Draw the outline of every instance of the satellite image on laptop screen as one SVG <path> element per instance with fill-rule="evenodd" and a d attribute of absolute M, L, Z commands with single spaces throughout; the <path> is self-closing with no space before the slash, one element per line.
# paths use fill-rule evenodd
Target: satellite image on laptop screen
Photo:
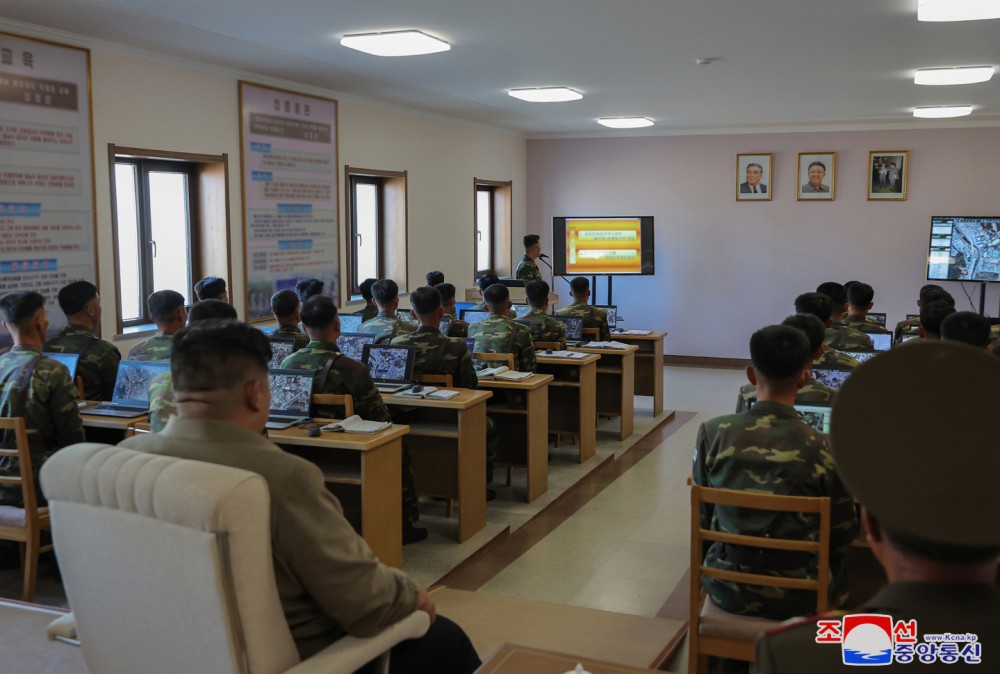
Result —
<path fill-rule="evenodd" d="M 472 325 L 483 321 L 490 317 L 490 313 L 487 311 L 471 310 L 463 310 L 461 314 L 461 319 L 465 321 L 470 325 Z"/>
<path fill-rule="evenodd" d="M 373 342 L 376 336 L 371 334 L 359 333 L 341 333 L 337 340 L 337 346 L 344 355 L 352 359 L 360 362 L 362 358 L 364 346 Z"/>
<path fill-rule="evenodd" d="M 596 308 L 601 308 L 606 312 L 607 318 L 608 323 L 611 328 L 615 328 L 617 321 L 617 305 L 595 305 Z"/>
<path fill-rule="evenodd" d="M 340 314 L 341 330 L 343 332 L 356 332 L 362 321 L 362 316 L 359 314 Z"/>
<path fill-rule="evenodd" d="M 120 362 L 118 376 L 117 374 L 113 396 L 115 403 L 127 405 L 134 405 L 144 407 L 148 405 L 149 399 L 148 393 L 150 382 L 161 373 L 168 372 L 170 367 L 169 362 L 146 361 L 125 361 Z"/>
<path fill-rule="evenodd" d="M 879 351 L 846 351 L 841 351 L 841 352 L 856 359 L 859 363 L 863 363 L 869 360 L 876 355 L 880 353 Z"/>
<path fill-rule="evenodd" d="M 583 319 L 581 318 L 558 316 L 551 317 L 564 323 L 566 334 L 566 340 L 575 341 L 582 339 Z"/>
<path fill-rule="evenodd" d="M 532 309 L 530 305 L 526 304 L 515 304 L 511 307 L 515 312 L 516 317 L 520 318 L 528 314 Z"/>
<path fill-rule="evenodd" d="M 272 357 L 268 367 L 271 368 L 280 368 L 282 361 L 294 351 L 294 338 L 281 339 L 274 339 L 270 340 L 270 344 L 272 352 Z"/>
<path fill-rule="evenodd" d="M 382 347 L 373 345 L 368 347 L 367 354 L 367 364 L 371 375 L 374 381 L 395 382 L 407 381 L 407 361 L 410 356 L 411 351 L 404 348 Z"/>
<path fill-rule="evenodd" d="M 887 317 L 886 313 L 868 312 L 867 317 L 871 319 L 879 325 L 885 328 Z"/>
<path fill-rule="evenodd" d="M 795 408 L 804 422 L 815 429 L 828 434 L 830 431 L 830 422 L 831 408 L 822 406 L 802 405 L 796 404 Z"/>
<path fill-rule="evenodd" d="M 818 381 L 833 389 L 839 389 L 850 375 L 852 371 L 848 370 L 818 368 L 814 367 L 812 371 L 814 378 Z"/>
<path fill-rule="evenodd" d="M 290 411 L 298 411 L 307 417 L 310 408 L 312 389 L 312 381 L 315 373 L 311 371 L 279 370 L 270 370 L 268 375 L 271 394 L 271 410 Z"/>
<path fill-rule="evenodd" d="M 888 334 L 870 334 L 868 335 L 872 340 L 875 350 L 880 351 L 887 351 L 891 346 L 892 338 L 892 334 L 886 333 Z"/>
<path fill-rule="evenodd" d="M 412 324 L 417 324 L 417 321 L 411 316 L 410 310 L 406 309 L 397 309 L 396 314 L 397 319 L 401 321 L 406 322 Z"/>

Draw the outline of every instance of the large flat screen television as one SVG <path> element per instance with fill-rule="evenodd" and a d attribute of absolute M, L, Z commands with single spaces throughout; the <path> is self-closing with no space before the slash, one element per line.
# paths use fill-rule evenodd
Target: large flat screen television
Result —
<path fill-rule="evenodd" d="M 1000 216 L 985 217 L 977 216 L 932 216 L 926 279 L 946 281 L 1000 282 Z"/>
<path fill-rule="evenodd" d="M 652 216 L 630 217 L 553 217 L 553 268 L 556 275 L 654 275 L 654 224 Z"/>

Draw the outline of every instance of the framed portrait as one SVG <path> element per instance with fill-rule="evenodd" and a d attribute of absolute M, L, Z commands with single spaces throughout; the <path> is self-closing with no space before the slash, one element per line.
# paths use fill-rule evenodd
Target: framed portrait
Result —
<path fill-rule="evenodd" d="M 833 201 L 835 197 L 835 186 L 836 152 L 810 152 L 798 154 L 797 189 L 797 200 Z"/>
<path fill-rule="evenodd" d="M 770 201 L 772 197 L 773 176 L 772 169 L 772 153 L 764 154 L 738 154 L 736 164 L 736 201 Z"/>
<path fill-rule="evenodd" d="M 909 151 L 870 151 L 868 159 L 868 200 L 905 200 L 907 196 L 907 181 L 909 170 Z"/>

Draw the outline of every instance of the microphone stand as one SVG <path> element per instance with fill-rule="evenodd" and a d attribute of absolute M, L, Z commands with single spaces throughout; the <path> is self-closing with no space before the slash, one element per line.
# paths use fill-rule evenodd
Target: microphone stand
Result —
<path fill-rule="evenodd" d="M 549 263 L 547 255 L 541 254 L 538 259 L 542 261 L 550 270 L 550 291 L 554 289 L 554 270 L 553 266 Z M 550 307 L 550 313 L 553 314 L 555 310 L 554 307 Z"/>

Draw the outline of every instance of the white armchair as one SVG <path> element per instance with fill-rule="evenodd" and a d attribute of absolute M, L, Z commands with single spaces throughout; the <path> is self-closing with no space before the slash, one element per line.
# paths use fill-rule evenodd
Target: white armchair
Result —
<path fill-rule="evenodd" d="M 154 455 L 87 442 L 58 451 L 42 468 L 41 483 L 49 501 L 55 548 L 73 615 L 58 620 L 49 628 L 50 638 L 79 639 L 88 670 L 105 674 L 200 672 L 252 674 L 350 674 L 401 641 L 422 636 L 429 627 L 429 616 L 419 610 L 371 639 L 346 637 L 301 663 L 280 605 L 273 574 L 269 525 L 269 493 L 264 479 L 252 472 L 213 464 Z"/>

